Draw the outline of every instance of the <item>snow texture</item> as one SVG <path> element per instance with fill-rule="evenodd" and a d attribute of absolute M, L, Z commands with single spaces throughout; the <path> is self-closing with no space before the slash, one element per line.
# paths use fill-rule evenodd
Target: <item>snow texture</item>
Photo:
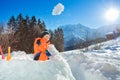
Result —
<path fill-rule="evenodd" d="M 12 52 L 12 60 L 8 61 L 2 60 L 0 60 L 0 80 L 75 80 L 75 79 L 72 74 L 69 66 L 64 59 L 60 56 L 58 51 L 56 50 L 55 49 L 53 45 L 52 46 L 51 44 L 50 49 L 53 49 L 49 51 L 54 54 L 52 56 L 50 59 L 51 60 L 45 61 L 34 61 L 33 58 L 33 54 L 28 55 L 23 51 Z"/>
<path fill-rule="evenodd" d="M 88 47 L 88 52 L 84 52 L 84 49 L 78 50 L 76 50 L 64 52 L 61 53 L 64 58 L 66 59 L 69 64 L 73 74 L 76 79 L 77 80 L 120 80 L 120 38 L 117 38 L 117 39 L 109 41 L 102 43 L 101 43 Z M 101 46 L 99 50 L 94 50 L 93 47 L 97 46 L 95 45 L 99 45 Z"/>

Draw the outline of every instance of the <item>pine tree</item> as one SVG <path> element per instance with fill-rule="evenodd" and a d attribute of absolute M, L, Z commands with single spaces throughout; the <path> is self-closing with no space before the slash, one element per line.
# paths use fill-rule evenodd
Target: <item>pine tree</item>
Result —
<path fill-rule="evenodd" d="M 28 14 L 25 18 L 21 15 L 23 14 L 19 14 L 17 17 L 16 19 L 14 16 L 11 17 L 8 23 L 8 25 L 7 29 L 9 33 L 6 34 L 5 37 L 6 35 L 6 40 L 9 40 L 6 42 L 10 42 L 5 46 L 9 46 L 8 45 L 12 47 L 12 50 L 18 50 L 25 51 L 27 53 L 32 53 L 33 51 L 33 44 L 34 40 L 36 37 L 40 37 L 41 33 L 46 30 L 46 26 L 44 20 L 42 23 L 39 18 L 37 21 L 35 16 L 31 16 L 33 17 L 29 18 Z"/>
<path fill-rule="evenodd" d="M 12 16 L 9 21 L 8 24 L 8 28 L 12 30 L 16 30 L 16 24 L 17 26 L 16 21 L 14 16 Z"/>
<path fill-rule="evenodd" d="M 36 33 L 36 37 L 40 37 L 40 36 L 42 32 L 42 28 L 41 30 L 42 26 L 41 28 L 41 22 L 39 18 L 38 20 L 37 27 L 35 28 L 36 30 L 35 29 Z"/>
<path fill-rule="evenodd" d="M 53 31 L 51 30 L 49 30 L 50 36 L 51 36 L 50 40 L 51 44 L 55 44 L 55 35 Z"/>
<path fill-rule="evenodd" d="M 27 50 L 28 53 L 33 52 L 33 43 L 36 36 L 35 32 L 35 28 L 37 24 L 37 21 L 35 16 L 31 16 L 33 17 L 31 18 L 28 30 L 26 43 L 27 45 L 26 49 L 27 47 L 26 51 Z"/>
<path fill-rule="evenodd" d="M 42 23 L 40 19 L 39 18 L 38 21 L 36 29 L 36 34 L 37 36 L 35 37 L 40 37 L 40 35 L 41 35 L 43 31 L 47 31 L 46 26 L 44 22 L 44 20 Z"/>
<path fill-rule="evenodd" d="M 55 30 L 54 34 L 55 32 L 55 45 L 57 49 L 61 52 L 62 51 L 64 51 L 64 37 L 63 30 L 61 28 L 57 28 L 59 29 Z"/>
<path fill-rule="evenodd" d="M 0 24 L 0 35 L 2 33 L 4 29 L 3 27 L 4 26 Z"/>
<path fill-rule="evenodd" d="M 41 24 L 41 30 L 43 31 L 47 31 L 46 26 L 44 20 Z"/>
<path fill-rule="evenodd" d="M 29 27 L 30 21 L 29 16 L 27 14 L 25 19 L 26 21 L 27 27 Z"/>
<path fill-rule="evenodd" d="M 19 16 L 18 14 L 17 20 L 18 24 L 17 22 L 18 27 L 18 31 L 17 29 L 16 34 L 18 34 L 18 36 L 15 37 L 18 37 L 19 36 L 19 40 L 17 46 L 18 44 L 18 49 L 22 51 L 24 50 L 25 46 L 24 42 L 26 37 L 26 33 L 27 27 L 25 27 L 26 23 L 26 22 L 23 18 L 21 13 Z"/>

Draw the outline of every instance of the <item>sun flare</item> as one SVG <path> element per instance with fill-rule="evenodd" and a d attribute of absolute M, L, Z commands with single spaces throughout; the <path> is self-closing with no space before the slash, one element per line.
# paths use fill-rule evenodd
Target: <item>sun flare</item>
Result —
<path fill-rule="evenodd" d="M 119 11 L 118 10 L 114 8 L 111 8 L 107 10 L 105 14 L 105 19 L 112 22 L 116 21 L 119 17 Z"/>

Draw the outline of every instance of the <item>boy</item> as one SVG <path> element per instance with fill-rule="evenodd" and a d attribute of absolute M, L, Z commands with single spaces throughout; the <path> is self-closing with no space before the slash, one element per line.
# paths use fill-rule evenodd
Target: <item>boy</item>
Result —
<path fill-rule="evenodd" d="M 49 59 L 49 55 L 50 57 L 51 55 L 48 50 L 48 47 L 50 43 L 49 41 L 50 39 L 50 34 L 46 31 L 42 33 L 40 38 L 36 38 L 34 42 L 34 60 L 38 60 L 45 61 Z"/>

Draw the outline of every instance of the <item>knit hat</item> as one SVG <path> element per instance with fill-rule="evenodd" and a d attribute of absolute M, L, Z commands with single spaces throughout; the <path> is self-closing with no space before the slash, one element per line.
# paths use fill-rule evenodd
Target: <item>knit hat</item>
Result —
<path fill-rule="evenodd" d="M 50 35 L 49 32 L 45 31 L 41 34 L 41 38 L 42 38 L 46 35 L 48 35 L 46 34 Z"/>

